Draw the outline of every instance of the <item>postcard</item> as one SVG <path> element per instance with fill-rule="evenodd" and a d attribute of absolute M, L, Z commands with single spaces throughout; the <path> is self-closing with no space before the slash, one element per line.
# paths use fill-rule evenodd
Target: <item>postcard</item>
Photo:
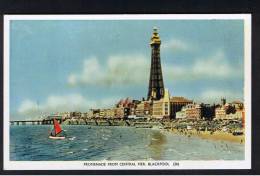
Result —
<path fill-rule="evenodd" d="M 125 15 L 4 15 L 4 170 L 152 170 L 165 169 L 169 170 L 182 169 L 251 169 L 251 14 L 181 14 Z"/>

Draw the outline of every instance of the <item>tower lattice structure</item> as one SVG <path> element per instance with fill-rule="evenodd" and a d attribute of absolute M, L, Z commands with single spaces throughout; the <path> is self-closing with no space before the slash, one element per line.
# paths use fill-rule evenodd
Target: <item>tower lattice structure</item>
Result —
<path fill-rule="evenodd" d="M 157 28 L 154 28 L 153 31 L 153 36 L 152 34 L 150 45 L 152 50 L 151 53 L 151 60 L 150 75 L 148 92 L 147 99 L 150 100 L 158 100 L 164 97 L 164 87 L 162 71 L 160 55 L 160 49 L 161 41 L 158 32 Z"/>

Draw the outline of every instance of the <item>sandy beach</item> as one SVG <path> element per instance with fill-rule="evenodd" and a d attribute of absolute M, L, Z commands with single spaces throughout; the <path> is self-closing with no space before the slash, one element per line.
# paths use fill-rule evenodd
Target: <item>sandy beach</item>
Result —
<path fill-rule="evenodd" d="M 216 131 L 213 133 L 212 133 L 209 131 L 202 131 L 190 130 L 186 130 L 182 132 L 176 129 L 172 129 L 171 132 L 182 135 L 189 136 L 196 136 L 204 139 L 215 140 L 222 140 L 226 141 L 239 143 L 243 144 L 245 140 L 245 138 L 244 134 L 242 135 L 234 136 L 233 134 L 226 132 L 220 131 Z"/>

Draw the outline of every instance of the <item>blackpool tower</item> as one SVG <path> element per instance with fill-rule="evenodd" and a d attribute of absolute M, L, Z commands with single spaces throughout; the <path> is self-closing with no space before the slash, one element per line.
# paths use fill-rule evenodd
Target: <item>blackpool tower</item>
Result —
<path fill-rule="evenodd" d="M 152 51 L 151 52 L 151 60 L 150 75 L 148 92 L 147 99 L 150 100 L 159 100 L 164 97 L 164 87 L 162 71 L 161 63 L 160 58 L 160 47 L 161 41 L 158 32 L 157 28 L 153 28 L 153 33 L 150 44 L 151 46 Z"/>

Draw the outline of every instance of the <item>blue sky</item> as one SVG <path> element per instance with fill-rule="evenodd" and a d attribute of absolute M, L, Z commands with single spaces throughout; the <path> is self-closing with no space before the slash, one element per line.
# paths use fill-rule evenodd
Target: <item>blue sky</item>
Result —
<path fill-rule="evenodd" d="M 165 87 L 169 89 L 172 96 L 184 96 L 197 102 L 218 103 L 221 96 L 226 97 L 228 101 L 239 99 L 243 101 L 243 76 L 244 72 L 243 65 L 244 53 L 243 24 L 243 20 L 127 20 L 88 21 L 80 20 L 67 21 L 21 20 L 17 21 L 13 20 L 10 27 L 10 104 L 11 116 L 20 117 L 34 116 L 39 111 L 43 112 L 68 111 L 76 110 L 85 111 L 96 106 L 105 107 L 112 105 L 121 98 L 128 97 L 139 99 L 147 96 L 151 50 L 149 44 L 154 26 L 158 27 L 162 42 L 161 47 L 161 58 Z"/>

